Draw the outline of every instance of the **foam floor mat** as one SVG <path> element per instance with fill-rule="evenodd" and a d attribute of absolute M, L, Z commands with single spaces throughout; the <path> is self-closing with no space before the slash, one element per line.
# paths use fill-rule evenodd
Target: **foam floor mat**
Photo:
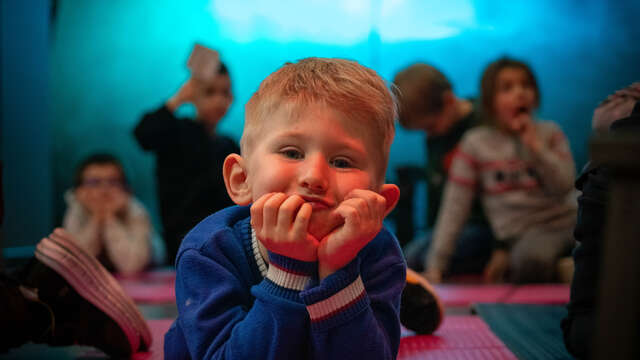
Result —
<path fill-rule="evenodd" d="M 488 324 L 491 329 L 519 359 L 573 359 L 564 347 L 560 322 L 567 314 L 567 309 L 563 306 L 530 305 L 518 304 L 475 304 L 474 309 L 483 320 Z"/>
<path fill-rule="evenodd" d="M 400 360 L 428 359 L 517 359 L 514 355 L 497 336 L 493 334 L 486 323 L 480 318 L 476 316 L 446 316 L 442 325 L 433 335 L 412 335 L 410 331 L 404 330 L 405 336 L 401 340 L 398 356 Z"/>
<path fill-rule="evenodd" d="M 116 277 L 126 293 L 137 303 L 157 304 L 168 303 L 175 303 L 175 271 L 171 270 L 157 270 L 143 273 L 132 276 L 118 276 Z"/>
<path fill-rule="evenodd" d="M 563 305 L 568 303 L 570 295 L 570 284 L 533 284 L 519 286 L 508 296 L 504 302 L 509 303 L 533 304 L 550 305 Z"/>
<path fill-rule="evenodd" d="M 515 286 L 507 284 L 493 285 L 482 285 L 466 284 L 462 285 L 456 284 L 436 284 L 434 286 L 438 295 L 445 306 L 468 306 L 474 303 L 503 302 L 515 290 Z"/>

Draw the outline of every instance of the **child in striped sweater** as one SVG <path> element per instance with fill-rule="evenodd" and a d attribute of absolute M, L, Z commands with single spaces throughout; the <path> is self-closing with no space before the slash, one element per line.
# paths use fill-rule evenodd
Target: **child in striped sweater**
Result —
<path fill-rule="evenodd" d="M 482 106 L 489 125 L 470 129 L 462 139 L 448 171 L 449 176 L 435 230 L 434 239 L 427 258 L 427 278 L 438 280 L 447 267 L 457 235 L 466 219 L 474 196 L 480 196 L 486 214 L 496 237 L 497 246 L 485 270 L 485 279 L 490 282 L 501 281 L 507 272 L 513 282 L 547 282 L 555 279 L 557 259 L 574 245 L 572 233 L 576 217 L 576 202 L 573 190 L 575 167 L 566 138 L 558 126 L 551 122 L 534 121 L 533 113 L 539 103 L 539 91 L 532 70 L 522 62 L 504 57 L 489 65 L 483 75 L 481 85 Z"/>

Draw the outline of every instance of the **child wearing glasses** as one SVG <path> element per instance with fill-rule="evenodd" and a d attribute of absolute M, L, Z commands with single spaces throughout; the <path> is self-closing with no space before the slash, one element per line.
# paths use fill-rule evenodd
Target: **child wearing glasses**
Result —
<path fill-rule="evenodd" d="M 65 194 L 68 207 L 63 220 L 63 227 L 72 234 L 79 246 L 99 260 L 109 271 L 127 274 L 139 272 L 148 266 L 151 260 L 151 244 L 152 228 L 148 214 L 141 203 L 133 197 L 127 184 L 123 166 L 117 158 L 108 154 L 94 154 L 82 161 L 76 170 L 73 190 Z"/>

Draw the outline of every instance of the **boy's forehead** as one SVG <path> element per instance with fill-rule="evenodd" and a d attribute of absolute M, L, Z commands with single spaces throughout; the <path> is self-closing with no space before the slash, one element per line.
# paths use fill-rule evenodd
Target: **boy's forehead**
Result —
<path fill-rule="evenodd" d="M 368 147 L 375 147 L 382 146 L 383 138 L 382 134 L 376 134 L 375 127 L 372 119 L 362 119 L 329 105 L 320 103 L 312 103 L 308 104 L 295 104 L 292 106 L 280 106 L 278 110 L 274 115 L 280 117 L 285 127 L 290 130 L 296 128 L 296 124 L 306 121 L 315 122 L 318 127 L 323 127 L 329 130 L 333 130 L 337 133 L 347 134 L 353 139 L 361 140 Z M 315 132 L 313 131 L 305 135 L 313 137 Z M 366 149 L 370 151 L 373 149 Z"/>
<path fill-rule="evenodd" d="M 117 165 L 110 163 L 94 163 L 86 166 L 83 171 L 83 175 L 93 174 L 116 173 L 120 174 L 120 169 Z"/>

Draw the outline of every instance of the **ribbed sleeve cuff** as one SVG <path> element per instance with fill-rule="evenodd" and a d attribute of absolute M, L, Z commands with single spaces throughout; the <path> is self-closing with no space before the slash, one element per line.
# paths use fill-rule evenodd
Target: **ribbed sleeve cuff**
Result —
<path fill-rule="evenodd" d="M 267 272 L 266 278 L 278 285 L 287 289 L 301 291 L 309 284 L 311 278 L 315 276 L 317 272 L 317 262 L 307 262 L 294 259 L 271 252 L 269 252 L 269 268 Z"/>
<path fill-rule="evenodd" d="M 322 330 L 333 327 L 337 325 L 348 321 L 365 309 L 369 304 L 369 300 L 362 280 L 359 273 L 359 259 L 357 258 L 346 266 L 327 277 L 316 287 L 311 288 L 300 293 L 300 296 L 307 307 L 313 329 Z"/>

